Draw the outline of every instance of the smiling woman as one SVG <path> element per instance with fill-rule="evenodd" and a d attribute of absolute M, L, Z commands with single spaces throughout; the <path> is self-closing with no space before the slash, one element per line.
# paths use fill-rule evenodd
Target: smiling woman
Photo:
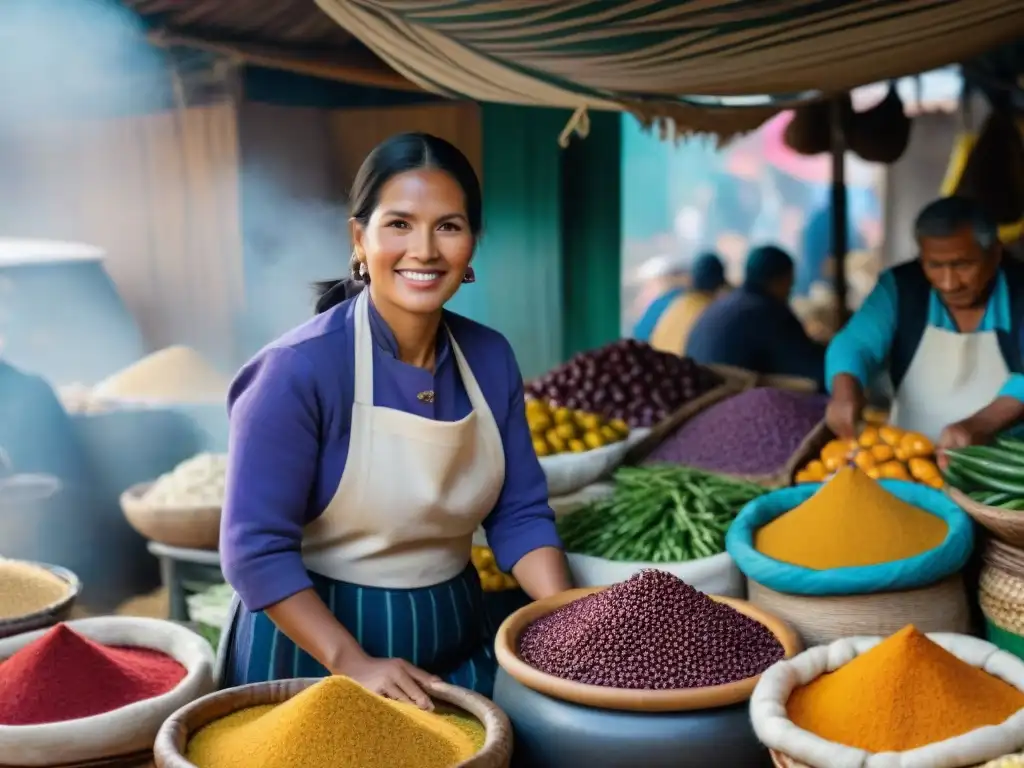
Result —
<path fill-rule="evenodd" d="M 499 333 L 443 309 L 462 283 L 472 282 L 471 261 L 482 223 L 480 185 L 467 159 L 451 144 L 426 134 L 401 134 L 375 148 L 358 172 L 352 194 L 352 277 L 323 286 L 316 317 L 271 344 L 241 369 L 229 396 L 231 436 L 220 548 L 225 574 L 241 598 L 224 641 L 223 678 L 230 685 L 284 678 L 343 674 L 386 696 L 430 707 L 422 688 L 434 675 L 489 696 L 494 677 L 493 627 L 487 626 L 479 581 L 470 559 L 473 534 L 482 523 L 501 570 L 511 571 L 528 594 L 540 599 L 570 587 L 542 472 L 526 424 L 522 379 L 510 345 Z"/>

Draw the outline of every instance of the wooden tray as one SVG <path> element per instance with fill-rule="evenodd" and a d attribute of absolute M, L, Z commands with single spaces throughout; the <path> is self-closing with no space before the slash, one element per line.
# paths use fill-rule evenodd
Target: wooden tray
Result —
<path fill-rule="evenodd" d="M 717 708 L 736 704 L 749 699 L 761 675 L 734 682 L 700 689 L 656 690 L 619 689 L 573 682 L 542 672 L 523 661 L 519 655 L 519 639 L 525 628 L 535 621 L 574 601 L 606 589 L 604 586 L 571 590 L 530 604 L 510 615 L 498 629 L 495 646 L 497 661 L 506 672 L 524 686 L 556 699 L 601 709 L 647 712 L 670 712 Z M 767 627 L 783 646 L 785 658 L 790 658 L 803 649 L 796 633 L 781 620 L 742 600 L 711 595 L 715 601 L 726 604 Z M 168 766 L 168 768 L 187 768 L 183 766 Z"/>

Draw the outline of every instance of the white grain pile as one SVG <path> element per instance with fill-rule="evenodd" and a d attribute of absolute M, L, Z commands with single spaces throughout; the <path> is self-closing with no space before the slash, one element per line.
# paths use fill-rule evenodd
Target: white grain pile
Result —
<path fill-rule="evenodd" d="M 200 453 L 178 465 L 175 469 L 159 478 L 142 497 L 143 503 L 156 507 L 168 508 L 209 507 L 218 507 L 223 505 L 227 455 L 216 453 Z"/>
<path fill-rule="evenodd" d="M 114 401 L 188 404 L 221 403 L 225 401 L 231 381 L 193 349 L 183 346 L 171 346 L 149 355 L 107 378 L 92 389 L 91 398 L 104 401 Z"/>

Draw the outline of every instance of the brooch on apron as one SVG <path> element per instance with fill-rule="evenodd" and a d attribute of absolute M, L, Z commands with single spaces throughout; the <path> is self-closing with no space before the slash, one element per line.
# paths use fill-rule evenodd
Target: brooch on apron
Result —
<path fill-rule="evenodd" d="M 433 403 L 435 398 L 435 394 L 433 390 L 429 390 L 418 393 L 416 397 L 418 400 L 424 403 Z"/>

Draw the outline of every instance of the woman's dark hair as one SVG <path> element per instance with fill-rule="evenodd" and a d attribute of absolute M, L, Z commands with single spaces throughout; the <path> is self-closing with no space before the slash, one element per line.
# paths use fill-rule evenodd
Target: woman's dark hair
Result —
<path fill-rule="evenodd" d="M 406 172 L 423 169 L 435 169 L 443 171 L 452 177 L 463 191 L 469 228 L 474 237 L 479 236 L 482 228 L 482 198 L 479 180 L 470 162 L 460 150 L 446 140 L 426 133 L 412 132 L 394 135 L 375 147 L 366 158 L 357 172 L 350 194 L 351 217 L 366 226 L 379 201 L 381 189 L 391 178 Z M 369 279 L 358 276 L 359 265 L 354 254 L 350 263 L 351 276 L 341 280 L 319 282 L 314 285 L 317 293 L 316 314 L 321 313 L 355 295 L 364 287 Z"/>

